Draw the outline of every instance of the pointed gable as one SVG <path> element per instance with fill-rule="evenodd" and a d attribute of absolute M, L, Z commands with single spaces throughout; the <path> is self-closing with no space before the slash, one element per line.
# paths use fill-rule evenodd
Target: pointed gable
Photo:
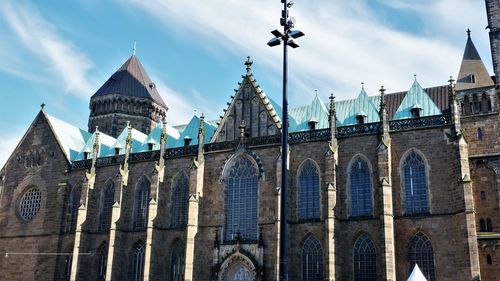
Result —
<path fill-rule="evenodd" d="M 361 91 L 356 99 L 350 102 L 350 107 L 348 113 L 345 117 L 340 123 L 344 126 L 357 124 L 357 116 L 365 116 L 365 122 L 363 123 L 368 123 L 379 122 L 380 120 L 377 108 L 370 97 L 367 94 L 363 86 Z"/>
<path fill-rule="evenodd" d="M 105 156 L 111 150 L 113 146 L 116 142 L 116 139 L 112 137 L 101 132 L 99 132 L 99 138 L 98 136 L 99 144 L 99 154 L 97 157 Z M 75 158 L 71 159 L 72 161 L 77 160 L 85 160 L 85 153 L 88 153 L 88 159 L 94 158 L 93 152 L 93 148 L 97 138 L 97 132 L 94 132 L 90 137 L 83 147 L 76 156 Z"/>
<path fill-rule="evenodd" d="M 483 62 L 480 57 L 478 52 L 470 36 L 470 32 L 468 29 L 468 37 L 465 48 L 464 53 L 457 80 L 456 87 L 457 91 L 475 88 L 493 86 L 494 84 Z"/>
<path fill-rule="evenodd" d="M 243 120 L 245 125 L 245 132 L 248 137 L 268 136 L 278 134 L 281 128 L 281 119 L 269 99 L 257 83 L 250 70 L 252 62 L 248 59 L 245 64 L 247 67 L 247 72 L 230 103 L 216 130 L 210 142 L 230 141 L 238 139 L 240 135 L 240 131 L 239 127 Z"/>
<path fill-rule="evenodd" d="M 191 140 L 190 145 L 198 145 L 198 134 L 201 120 L 199 116 L 194 115 L 190 121 L 183 130 L 180 135 L 180 138 L 176 141 L 175 147 L 179 147 L 184 145 L 184 138 L 190 138 Z M 205 122 L 204 127 L 205 128 L 204 133 L 204 143 L 209 143 L 210 139 L 214 134 L 216 127 L 209 122 Z"/>
<path fill-rule="evenodd" d="M 116 149 L 119 149 L 119 154 L 125 154 L 125 150 L 128 136 L 128 129 L 129 128 L 125 127 L 120 134 L 116 139 L 112 145 L 107 150 L 101 149 L 100 157 L 112 156 L 116 154 Z M 143 144 L 147 137 L 148 136 L 133 128 L 131 130 L 131 137 L 132 141 L 131 152 L 136 153 L 134 152 L 139 152 L 147 149 L 143 149 Z M 101 138 L 102 134 L 101 132 L 98 138 Z"/>
<path fill-rule="evenodd" d="M 98 90 L 91 98 L 95 97 L 113 94 L 117 94 L 147 99 L 151 100 L 166 108 L 167 107 L 157 90 L 155 84 L 153 83 L 134 53 Z"/>
<path fill-rule="evenodd" d="M 415 117 L 412 114 L 412 109 L 416 109 L 420 110 L 420 117 L 430 116 L 437 115 L 441 115 L 442 111 L 438 108 L 434 102 L 430 97 L 424 90 L 420 85 L 416 79 L 408 91 L 405 96 L 394 115 L 392 119 L 394 120 L 411 118 Z"/>
<path fill-rule="evenodd" d="M 319 98 L 317 94 L 316 94 L 312 102 L 308 106 L 302 107 L 295 109 L 290 110 L 290 114 L 295 120 L 297 124 L 294 129 L 290 124 L 290 132 L 298 131 L 302 131 L 309 130 L 309 122 L 313 121 L 317 122 L 316 129 L 321 129 L 329 127 L 328 118 L 328 111 L 325 105 Z"/>
<path fill-rule="evenodd" d="M 143 144 L 142 150 L 147 150 L 149 144 L 153 144 L 153 150 L 160 150 L 160 140 L 163 129 L 163 125 L 162 122 L 158 122 L 157 124 L 150 133 L 147 137 Z M 175 147 L 177 142 L 180 137 L 180 132 L 175 128 L 167 124 L 166 123 L 166 128 L 167 138 L 166 147 L 169 148 Z"/>

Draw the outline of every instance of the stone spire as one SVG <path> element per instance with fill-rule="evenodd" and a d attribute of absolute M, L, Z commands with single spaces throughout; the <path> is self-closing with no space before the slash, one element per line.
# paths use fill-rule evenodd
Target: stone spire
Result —
<path fill-rule="evenodd" d="M 380 107 L 379 112 L 380 118 L 382 125 L 382 134 L 381 138 L 383 143 L 387 146 L 387 143 L 390 139 L 389 132 L 389 123 L 387 110 L 386 106 L 385 93 L 386 90 L 383 85 L 382 85 L 379 91 L 380 91 Z"/>
<path fill-rule="evenodd" d="M 330 143 L 331 149 L 336 149 L 338 145 L 336 137 L 336 119 L 335 98 L 333 94 L 332 92 L 329 98 L 330 100 L 329 113 L 329 117 L 330 137 Z"/>
<path fill-rule="evenodd" d="M 456 90 L 459 91 L 474 88 L 493 86 L 494 84 L 471 38 L 470 34 L 470 30 L 468 28 L 467 33 L 467 40 L 464 52 L 463 57 L 458 76 L 456 86 Z"/>

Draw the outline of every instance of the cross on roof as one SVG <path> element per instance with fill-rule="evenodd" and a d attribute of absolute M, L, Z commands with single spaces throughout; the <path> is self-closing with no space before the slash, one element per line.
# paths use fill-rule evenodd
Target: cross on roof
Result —
<path fill-rule="evenodd" d="M 250 56 L 247 56 L 247 59 L 244 64 L 246 67 L 247 74 L 250 74 L 251 70 L 251 65 L 252 67 L 253 62 L 250 58 Z"/>
<path fill-rule="evenodd" d="M 466 32 L 467 32 L 468 37 L 470 37 L 471 33 L 470 29 L 468 28 Z"/>

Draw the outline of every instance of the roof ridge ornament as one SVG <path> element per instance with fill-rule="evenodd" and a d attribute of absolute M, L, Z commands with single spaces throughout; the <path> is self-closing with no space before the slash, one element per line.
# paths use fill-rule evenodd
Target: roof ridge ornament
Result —
<path fill-rule="evenodd" d="M 41 110 L 42 111 L 44 112 L 44 109 L 46 105 L 43 101 L 41 105 L 40 104 Z"/>
<path fill-rule="evenodd" d="M 466 32 L 467 32 L 467 35 L 469 39 L 471 36 L 471 30 L 468 28 Z"/>
<path fill-rule="evenodd" d="M 250 56 L 247 56 L 247 59 L 244 64 L 246 67 L 247 76 L 249 76 L 251 73 L 251 69 L 253 62 L 254 61 L 252 61 Z"/>
<path fill-rule="evenodd" d="M 132 51 L 132 55 L 136 55 L 136 43 L 138 42 L 134 41 L 134 45 Z"/>

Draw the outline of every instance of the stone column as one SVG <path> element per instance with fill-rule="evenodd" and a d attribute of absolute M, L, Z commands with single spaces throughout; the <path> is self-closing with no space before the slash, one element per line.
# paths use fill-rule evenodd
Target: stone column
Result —
<path fill-rule="evenodd" d="M 338 143 L 336 137 L 336 118 L 334 98 L 333 93 L 330 97 L 329 124 L 330 130 L 330 135 L 329 148 L 325 157 L 325 175 L 324 177 L 326 185 L 326 205 L 325 218 L 326 240 L 325 242 L 326 246 L 326 276 L 325 280 L 330 281 L 336 280 L 335 255 L 335 217 L 336 195 L 336 169 L 338 158 Z"/>
<path fill-rule="evenodd" d="M 82 193 L 81 196 L 80 205 L 77 212 L 76 225 L 74 240 L 73 253 L 70 276 L 70 281 L 77 281 L 78 266 L 80 262 L 81 251 L 84 244 L 82 237 L 82 227 L 86 220 L 88 211 L 88 199 L 90 190 L 93 190 L 95 181 L 96 171 L 95 173 L 97 159 L 98 157 L 100 145 L 99 142 L 99 132 L 96 126 L 95 135 L 95 139 L 93 147 L 93 151 L 91 168 L 89 172 L 86 172 L 86 183 L 80 192 Z"/>
<path fill-rule="evenodd" d="M 189 186 L 190 186 L 189 191 L 188 212 L 186 238 L 185 266 L 184 279 L 187 281 L 193 280 L 194 274 L 195 239 L 198 230 L 199 210 L 199 205 L 200 201 L 203 196 L 204 159 L 204 136 L 205 132 L 204 127 L 204 116 L 201 114 L 200 121 L 200 125 L 198 135 L 198 153 L 196 159 L 193 160 L 193 164 L 190 171 Z"/>
<path fill-rule="evenodd" d="M 392 194 L 391 174 L 391 139 L 389 133 L 389 123 L 385 100 L 385 90 L 382 85 L 381 90 L 380 89 L 381 94 L 380 111 L 379 111 L 382 128 L 379 147 L 378 145 L 378 167 L 380 200 L 382 208 L 381 213 L 381 224 L 382 253 L 381 258 L 383 281 L 396 281 L 395 256 L 394 224 Z"/>

